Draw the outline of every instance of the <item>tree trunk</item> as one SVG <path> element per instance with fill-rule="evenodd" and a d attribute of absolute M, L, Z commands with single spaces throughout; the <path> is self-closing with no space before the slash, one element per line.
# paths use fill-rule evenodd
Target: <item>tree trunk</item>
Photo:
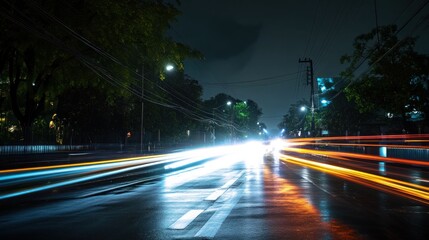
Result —
<path fill-rule="evenodd" d="M 26 145 L 32 145 L 33 143 L 32 126 L 32 121 L 20 121 L 20 123 L 23 135 L 24 143 Z"/>

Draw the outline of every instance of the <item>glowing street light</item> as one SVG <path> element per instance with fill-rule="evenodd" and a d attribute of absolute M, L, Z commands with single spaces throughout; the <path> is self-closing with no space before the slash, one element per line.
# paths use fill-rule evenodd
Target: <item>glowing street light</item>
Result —
<path fill-rule="evenodd" d="M 144 67 L 144 63 L 142 64 L 141 77 L 142 77 L 141 82 L 141 113 L 140 138 L 140 152 L 143 153 L 143 149 L 144 133 L 144 84 L 145 74 Z M 172 71 L 174 68 L 175 67 L 171 64 L 167 64 L 165 67 L 166 71 Z"/>
<path fill-rule="evenodd" d="M 170 64 L 168 64 L 169 65 L 166 65 L 165 69 L 167 70 L 165 71 L 170 71 L 174 70 L 174 66 Z"/>
<path fill-rule="evenodd" d="M 301 112 L 305 112 L 306 110 L 306 106 L 302 106 L 300 109 Z"/>

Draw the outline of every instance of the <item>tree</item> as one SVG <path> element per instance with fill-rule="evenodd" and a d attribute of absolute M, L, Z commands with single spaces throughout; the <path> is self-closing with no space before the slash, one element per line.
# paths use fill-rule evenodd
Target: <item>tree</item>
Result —
<path fill-rule="evenodd" d="M 310 117 L 310 114 L 305 114 L 308 112 L 308 108 L 309 104 L 307 100 L 303 99 L 302 99 L 293 104 L 290 106 L 287 114 L 283 116 L 283 120 L 279 123 L 278 127 L 281 129 L 285 129 L 290 136 L 298 136 L 299 132 L 305 131 L 303 130 L 305 129 L 309 129 L 309 124 L 311 120 L 306 122 L 306 118 Z"/>
<path fill-rule="evenodd" d="M 249 111 L 249 117 L 248 115 L 246 130 L 247 128 L 247 134 L 250 136 L 254 136 L 258 135 L 259 131 L 259 127 L 257 123 L 259 122 L 259 118 L 263 115 L 262 110 L 254 100 L 248 99 L 246 102 L 248 113 Z"/>
<path fill-rule="evenodd" d="M 129 122 L 127 121 L 134 110 L 129 103 L 130 98 L 118 95 L 113 98 L 106 96 L 109 94 L 102 88 L 88 86 L 90 87 L 78 87 L 70 89 L 59 97 L 56 115 L 56 119 L 55 124 L 60 125 L 64 143 L 75 143 L 79 144 L 94 143 L 104 143 L 121 142 L 128 131 Z"/>
<path fill-rule="evenodd" d="M 332 91 L 329 95 L 335 97 L 330 104 L 323 108 L 319 110 L 320 114 L 320 125 L 324 126 L 323 129 L 328 130 L 331 136 L 335 135 L 354 134 L 370 134 L 373 132 L 368 132 L 368 127 L 363 127 L 367 119 L 371 119 L 370 114 L 366 113 L 364 114 L 359 112 L 353 102 L 348 101 L 344 93 L 342 92 Z"/>
<path fill-rule="evenodd" d="M 258 131 L 257 121 L 262 114 L 262 110 L 255 101 L 249 99 L 245 101 L 238 99 L 224 93 L 220 93 L 215 96 L 205 101 L 204 102 L 205 112 L 212 113 L 206 117 L 210 119 L 211 123 L 216 126 L 215 131 L 217 136 L 224 136 L 226 140 L 228 135 L 234 134 L 236 138 L 243 138 L 257 135 Z"/>
<path fill-rule="evenodd" d="M 206 111 L 207 127 L 208 129 L 214 139 L 211 139 L 215 142 L 220 142 L 227 141 L 231 132 L 231 108 L 227 103 L 230 102 L 235 102 L 236 100 L 235 98 L 227 94 L 223 93 L 220 93 L 206 100 L 203 103 L 205 113 Z"/>
<path fill-rule="evenodd" d="M 428 92 L 417 92 L 416 85 L 411 82 L 415 79 L 427 79 L 429 74 L 428 57 L 420 54 L 414 51 L 414 47 L 416 39 L 411 37 L 399 39 L 397 35 L 398 32 L 396 26 L 391 25 L 374 29 L 370 32 L 356 37 L 354 41 L 354 51 L 352 55 L 346 55 L 341 58 L 341 63 L 347 63 L 348 67 L 342 74 L 343 77 L 352 82 L 345 90 L 347 99 L 354 102 L 360 113 L 380 113 L 389 114 L 389 116 L 399 116 L 402 120 L 406 120 L 407 112 L 406 106 L 410 103 L 410 99 L 416 96 L 420 99 L 424 99 Z M 357 69 L 366 59 L 369 66 L 368 70 L 358 76 L 354 76 Z M 379 34 L 380 40 L 379 44 L 374 44 L 378 35 Z"/>
<path fill-rule="evenodd" d="M 174 142 L 178 142 L 184 139 L 189 139 L 190 137 L 195 140 L 194 137 L 198 138 L 197 133 L 201 132 L 200 120 L 202 105 L 202 86 L 194 79 L 182 72 L 176 72 L 167 77 L 160 84 L 164 92 L 164 98 L 163 102 L 170 105 L 173 103 L 172 107 L 160 109 L 160 120 L 156 121 L 157 118 L 149 119 L 150 122 L 148 126 L 153 130 L 160 129 L 164 134 L 164 136 Z M 150 111 L 154 113 L 156 109 L 155 105 L 151 105 L 153 106 Z M 188 129 L 193 136 L 187 136 Z"/>
<path fill-rule="evenodd" d="M 109 86 L 104 88 L 107 94 L 129 94 L 133 92 L 135 80 L 139 78 L 135 72 L 144 62 L 156 67 L 160 76 L 164 77 L 161 68 L 167 61 L 175 63 L 179 68 L 183 66 L 183 59 L 188 56 L 200 56 L 197 52 L 167 37 L 165 33 L 171 22 L 178 16 L 179 11 L 166 1 L 154 0 L 143 1 L 131 0 L 127 1 L 101 0 L 59 0 L 28 1 L 19 0 L 8 2 L 2 2 L 0 24 L 0 79 L 8 83 L 9 98 L 12 111 L 20 123 L 26 142 L 31 142 L 32 125 L 37 116 L 41 115 L 49 104 L 56 101 L 63 92 L 70 87 L 100 86 Z"/>

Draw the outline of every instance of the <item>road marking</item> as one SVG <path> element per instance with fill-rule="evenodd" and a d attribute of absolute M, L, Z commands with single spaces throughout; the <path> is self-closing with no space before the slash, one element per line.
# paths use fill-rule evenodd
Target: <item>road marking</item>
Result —
<path fill-rule="evenodd" d="M 205 200 L 206 201 L 215 201 L 228 189 L 220 189 L 218 190 L 217 190 L 208 196 Z"/>
<path fill-rule="evenodd" d="M 226 183 L 220 188 L 208 196 L 205 200 L 206 201 L 215 201 L 222 195 L 245 173 L 245 170 L 244 170 L 239 173 L 232 179 L 230 180 Z"/>
<path fill-rule="evenodd" d="M 227 217 L 231 211 L 238 202 L 241 197 L 241 193 L 233 192 L 235 195 L 233 198 L 222 204 L 221 208 L 216 207 L 212 207 L 208 209 L 204 209 L 190 210 L 174 223 L 168 229 L 179 230 L 183 230 L 202 213 L 205 211 L 213 211 L 215 212 L 212 216 L 194 237 L 212 237 L 216 234 L 223 222 Z M 204 200 L 208 201 L 215 201 L 221 196 L 240 178 L 241 178 L 246 171 L 244 169 L 236 175 L 221 187 L 211 194 Z"/>
<path fill-rule="evenodd" d="M 68 155 L 73 156 L 78 156 L 89 155 L 93 153 L 89 153 L 83 152 L 85 153 L 71 153 Z"/>
<path fill-rule="evenodd" d="M 221 208 L 217 210 L 201 229 L 196 234 L 194 237 L 207 238 L 213 238 L 216 234 L 220 228 L 224 221 L 228 216 L 232 210 L 239 201 L 241 197 L 242 193 L 243 192 L 236 192 L 235 190 L 235 196 L 227 202 L 223 204 L 222 204 Z M 209 211 L 210 209 L 206 210 Z"/>
<path fill-rule="evenodd" d="M 169 227 L 170 229 L 181 230 L 185 229 L 188 225 L 204 211 L 203 209 L 199 209 L 197 210 L 191 210 L 189 211 L 174 223 Z"/>

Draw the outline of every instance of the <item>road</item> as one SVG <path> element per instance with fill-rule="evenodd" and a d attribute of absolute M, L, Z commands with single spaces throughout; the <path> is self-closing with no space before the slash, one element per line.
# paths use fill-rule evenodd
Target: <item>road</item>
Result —
<path fill-rule="evenodd" d="M 288 149 L 296 155 L 286 156 L 285 152 L 272 151 L 271 147 L 256 142 L 251 145 L 240 145 L 156 156 L 140 159 L 103 162 L 93 165 L 64 166 L 60 168 L 31 169 L 23 171 L 1 172 L 0 211 L 0 239 L 246 239 L 428 239 L 429 205 L 425 198 L 429 193 L 425 190 L 427 186 L 428 172 L 426 167 L 385 163 L 381 176 L 399 176 L 400 180 L 413 179 L 418 175 L 421 196 L 414 196 L 412 191 L 406 194 L 395 190 L 395 186 L 381 187 L 386 182 L 365 182 L 357 176 L 330 172 L 320 166 L 304 165 L 299 163 L 299 159 L 326 164 L 338 163 L 339 158 L 321 157 L 313 153 L 302 153 Z M 380 171 L 380 163 L 366 163 L 346 162 L 339 167 L 358 166 L 370 175 Z M 42 170 L 43 174 L 34 175 Z M 407 187 L 416 188 L 415 184 Z"/>

